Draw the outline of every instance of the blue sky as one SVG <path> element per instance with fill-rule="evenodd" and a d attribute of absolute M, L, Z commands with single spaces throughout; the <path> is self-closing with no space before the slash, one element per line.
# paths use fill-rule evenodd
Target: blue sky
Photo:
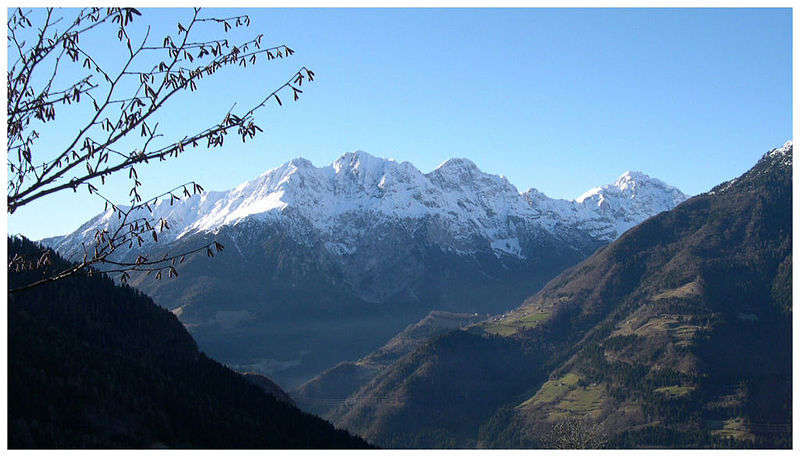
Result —
<path fill-rule="evenodd" d="M 198 150 L 177 160 L 140 170 L 147 194 L 155 194 L 192 178 L 213 191 L 230 188 L 294 157 L 303 156 L 321 167 L 345 152 L 360 149 L 375 155 L 410 161 L 425 173 L 450 157 L 468 157 L 485 171 L 504 175 L 523 192 L 532 186 L 553 197 L 574 198 L 593 186 L 609 183 L 626 170 L 641 170 L 694 195 L 747 170 L 765 152 L 792 137 L 792 86 L 791 9 L 588 9 L 470 9 L 379 9 L 255 9 L 251 10 L 205 10 L 206 15 L 250 14 L 253 25 L 238 37 L 264 33 L 266 43 L 287 43 L 297 53 L 285 62 L 262 62 L 244 71 L 218 73 L 213 81 L 205 78 L 194 96 L 180 98 L 165 113 L 162 126 L 166 134 L 178 138 L 221 117 L 234 101 L 242 108 L 272 90 L 304 64 L 318 75 L 299 102 L 261 110 L 256 117 L 265 132 L 245 146 L 230 136 L 224 149 Z M 71 192 L 39 200 L 9 217 L 9 232 L 36 238 L 69 232 L 103 208 L 103 202 Z M 140 22 L 153 24 L 153 36 L 165 29 L 174 34 L 175 21 L 189 11 L 144 9 Z M 69 118 L 62 129 L 42 139 L 42 150 L 59 145 L 59 135 L 72 132 Z M 125 202 L 126 180 L 115 180 L 105 192 Z M 98 41 L 105 57 L 112 60 L 121 48 Z M 209 37 L 222 31 L 207 27 Z"/>

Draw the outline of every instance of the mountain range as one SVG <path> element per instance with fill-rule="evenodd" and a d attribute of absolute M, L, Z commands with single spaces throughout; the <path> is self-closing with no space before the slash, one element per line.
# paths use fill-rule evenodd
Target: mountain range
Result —
<path fill-rule="evenodd" d="M 178 279 L 160 282 L 144 276 L 134 277 L 130 283 L 154 298 L 156 303 L 175 312 L 208 354 L 241 370 L 265 373 L 286 387 L 294 387 L 341 361 L 357 360 L 433 310 L 461 313 L 498 313 L 514 307 L 565 268 L 572 266 L 638 223 L 687 199 L 675 188 L 639 172 L 625 172 L 615 183 L 593 188 L 574 200 L 551 199 L 535 189 L 520 193 L 505 177 L 484 173 L 468 159 L 450 159 L 429 173 L 422 173 L 409 163 L 383 159 L 359 151 L 345 154 L 326 167 L 315 167 L 305 159 L 295 159 L 225 192 L 207 192 L 174 203 L 164 199 L 155 206 L 153 216 L 168 219 L 171 229 L 140 248 L 120 253 L 121 258 L 185 251 L 214 239 L 229 248 L 215 260 L 188 258 Z M 115 226 L 112 210 L 91 219 L 70 235 L 41 240 L 69 259 L 83 255 L 82 243 L 90 243 L 96 229 Z"/>
<path fill-rule="evenodd" d="M 402 182 L 390 162 L 357 153 L 296 178 L 298 167 L 278 179 L 280 167 L 215 199 L 202 207 L 203 194 L 156 211 L 177 219 L 171 235 L 144 248 L 151 255 L 216 239 L 235 247 L 213 261 L 188 260 L 178 281 L 152 282 L 136 276 L 131 283 L 158 296 L 158 306 L 146 296 L 92 271 L 9 296 L 9 445 L 17 447 L 362 447 L 367 443 L 296 409 L 294 402 L 381 447 L 410 448 L 792 447 L 792 142 L 769 151 L 745 174 L 692 198 L 640 173 L 627 172 L 614 184 L 593 189 L 573 201 L 547 199 L 533 190 L 515 195 L 492 186 L 505 178 L 483 174 L 464 160 L 449 161 L 424 177 L 431 186 L 423 197 L 429 212 L 407 201 L 409 187 L 388 184 Z M 102 213 L 75 233 L 45 241 L 65 253 L 111 219 Z M 37 259 L 42 249 L 22 238 L 9 238 L 9 252 Z M 200 349 L 230 356 L 222 361 L 248 374 L 238 374 L 201 353 L 186 328 L 200 339 Z M 28 284 L 39 271 L 10 272 L 9 284 Z M 278 381 L 293 388 L 291 398 L 263 372 L 278 373 Z M 314 182 L 312 193 L 298 183 L 315 174 L 328 180 Z M 363 176 L 370 186 L 353 185 L 339 174 Z M 453 162 L 469 172 L 461 178 L 447 171 Z M 66 261 L 55 255 L 53 268 L 63 268 Z M 336 163 L 362 155 L 347 168 Z M 384 184 L 391 193 L 375 193 Z"/>
<path fill-rule="evenodd" d="M 154 217 L 168 219 L 173 227 L 161 237 L 168 241 L 203 232 L 217 232 L 223 227 L 254 220 L 265 222 L 276 219 L 294 217 L 307 219 L 315 231 L 324 234 L 327 248 L 331 253 L 346 256 L 358 251 L 360 239 L 368 235 L 371 225 L 387 221 L 415 221 L 438 218 L 442 234 L 429 240 L 442 249 L 467 254 L 489 249 L 500 255 L 524 256 L 525 230 L 534 227 L 568 240 L 577 231 L 607 242 L 653 214 L 670 209 L 688 197 L 678 190 L 640 172 L 625 172 L 612 184 L 590 189 L 574 200 L 553 199 L 533 188 L 521 194 L 505 177 L 484 173 L 469 159 L 450 159 L 425 175 L 409 163 L 374 157 L 362 151 L 344 154 L 329 166 L 318 168 L 305 159 L 295 159 L 225 192 L 206 192 L 175 204 L 165 199 L 155 206 Z M 112 209 L 92 219 L 70 235 L 42 240 L 64 252 L 73 252 L 86 238 L 87 232 L 98 227 L 113 227 Z M 369 224 L 358 224 L 357 216 L 366 214 L 373 216 Z M 303 242 L 305 233 L 296 233 L 297 238 Z"/>

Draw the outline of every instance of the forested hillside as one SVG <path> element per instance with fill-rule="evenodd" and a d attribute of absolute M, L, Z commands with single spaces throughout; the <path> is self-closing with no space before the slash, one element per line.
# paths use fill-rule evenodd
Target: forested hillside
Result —
<path fill-rule="evenodd" d="M 128 287 L 120 287 L 104 276 L 82 274 L 8 296 L 9 337 L 8 396 L 9 448 L 137 448 L 160 447 L 197 448 L 362 448 L 366 443 L 344 431 L 336 430 L 328 423 L 270 395 L 235 372 L 204 355 L 174 315 L 156 305 L 146 296 Z M 9 258 L 18 254 L 36 262 L 43 249 L 24 238 L 8 238 Z M 21 286 L 41 277 L 42 270 L 15 272 L 9 272 L 10 288 Z M 63 259 L 53 255 L 53 269 L 67 267 Z"/>
<path fill-rule="evenodd" d="M 333 416 L 336 422 L 383 446 L 414 447 L 791 447 L 791 356 L 792 144 L 783 147 L 768 152 L 749 172 L 644 222 L 578 265 L 564 272 L 514 311 L 435 340 L 395 363 L 348 399 Z"/>

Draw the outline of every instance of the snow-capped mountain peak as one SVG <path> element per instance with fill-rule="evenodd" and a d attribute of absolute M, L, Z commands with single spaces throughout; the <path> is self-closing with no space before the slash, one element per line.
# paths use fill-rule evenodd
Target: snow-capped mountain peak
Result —
<path fill-rule="evenodd" d="M 793 145 L 793 140 L 787 140 L 782 147 L 776 148 L 764 155 L 770 157 L 782 156 L 786 156 L 792 151 Z"/>
<path fill-rule="evenodd" d="M 375 157 L 363 151 L 346 152 L 328 166 L 317 167 L 304 158 L 294 159 L 228 191 L 207 193 L 183 200 L 172 206 L 163 201 L 155 207 L 155 215 L 169 220 L 174 230 L 162 238 L 173 239 L 199 232 L 214 232 L 247 219 L 267 223 L 288 218 L 301 218 L 337 248 L 337 252 L 353 252 L 360 240 L 382 224 L 399 223 L 409 231 L 423 220 L 433 220 L 442 230 L 434 238 L 442 249 L 469 253 L 483 248 L 524 258 L 520 240 L 539 230 L 561 237 L 565 231 L 580 231 L 596 239 L 611 240 L 638 222 L 661 211 L 670 209 L 687 197 L 679 191 L 640 172 L 626 172 L 613 184 L 592 189 L 574 201 L 552 199 L 534 189 L 522 194 L 505 177 L 484 173 L 468 158 L 449 159 L 425 175 L 410 163 Z M 75 242 L 95 226 L 114 223 L 109 213 L 95 218 L 73 234 L 59 241 L 61 245 Z"/>
<path fill-rule="evenodd" d="M 475 163 L 466 158 L 452 158 L 445 161 L 435 168 L 435 170 L 442 174 L 457 174 L 459 175 L 468 174 L 480 171 Z"/>
<path fill-rule="evenodd" d="M 677 189 L 664 183 L 660 180 L 652 177 L 640 171 L 627 171 L 619 176 L 613 184 L 594 188 L 587 191 L 575 199 L 576 202 L 581 203 L 596 196 L 600 197 L 595 199 L 598 201 L 608 198 L 609 194 L 627 198 L 635 198 L 643 193 L 652 192 L 671 194 L 678 190 Z"/>
<path fill-rule="evenodd" d="M 336 173 L 347 172 L 361 172 L 365 173 L 378 172 L 386 168 L 387 163 L 397 163 L 393 160 L 380 158 L 371 155 L 366 152 L 359 150 L 355 150 L 357 151 L 345 153 L 333 162 L 332 167 Z"/>
<path fill-rule="evenodd" d="M 584 193 L 574 200 L 576 204 L 596 214 L 589 219 L 596 217 L 607 222 L 609 226 L 598 232 L 599 236 L 612 239 L 617 237 L 630 228 L 647 218 L 660 212 L 670 210 L 688 197 L 679 190 L 667 184 L 640 171 L 626 171 L 612 184 L 591 189 Z M 613 231 L 607 230 L 613 227 Z"/>
<path fill-rule="evenodd" d="M 650 177 L 642 172 L 638 171 L 626 171 L 615 181 L 614 186 L 623 191 L 630 189 L 634 189 L 643 183 L 654 182 L 659 184 L 663 184 L 660 181 Z"/>

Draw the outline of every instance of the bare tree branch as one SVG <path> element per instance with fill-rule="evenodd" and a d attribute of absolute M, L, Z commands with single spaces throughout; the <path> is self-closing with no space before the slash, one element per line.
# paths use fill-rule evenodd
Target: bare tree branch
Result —
<path fill-rule="evenodd" d="M 8 20 L 9 54 L 17 56 L 7 73 L 7 138 L 9 178 L 7 200 L 9 214 L 46 196 L 69 189 L 76 191 L 82 188 L 105 201 L 117 217 L 117 227 L 96 232 L 93 246 L 84 248 L 84 259 L 75 266 L 47 277 L 24 288 L 53 281 L 87 269 L 98 268 L 110 273 L 120 273 L 119 280 L 126 281 L 132 271 L 178 276 L 173 263 L 200 252 L 212 256 L 224 248 L 215 241 L 192 250 L 155 259 L 140 258 L 133 262 L 124 261 L 113 254 L 142 245 L 147 237 L 158 243 L 158 232 L 169 228 L 169 222 L 140 216 L 145 209 L 149 215 L 160 198 L 174 200 L 203 191 L 197 183 L 190 182 L 147 200 L 143 200 L 137 164 L 166 161 L 196 147 L 223 147 L 225 135 L 235 132 L 245 143 L 263 130 L 255 123 L 254 114 L 269 104 L 282 105 L 281 97 L 299 98 L 303 81 L 314 81 L 314 72 L 302 65 L 288 80 L 245 111 L 235 114 L 232 108 L 217 122 L 178 138 L 168 139 L 155 116 L 180 93 L 197 91 L 200 80 L 212 76 L 225 67 L 242 70 L 262 60 L 268 61 L 290 57 L 295 52 L 286 45 L 262 47 L 263 35 L 235 44 L 223 36 L 199 40 L 192 37 L 200 26 L 222 26 L 223 35 L 237 27 L 250 27 L 250 18 L 244 15 L 221 18 L 201 16 L 201 8 L 194 8 L 187 20 L 177 23 L 177 36 L 168 35 L 151 44 L 150 27 L 142 30 L 143 37 L 134 44 L 133 23 L 143 14 L 134 8 L 85 8 L 70 19 L 58 16 L 59 10 L 52 9 L 25 11 L 19 8 L 12 11 Z M 56 151 L 40 150 L 38 140 L 43 130 L 62 132 L 56 118 L 63 105 L 78 105 L 89 115 L 76 132 L 65 137 L 65 148 Z M 128 170 L 130 206 L 122 206 L 97 193 L 107 177 Z M 86 46 L 88 34 L 118 42 L 127 50 L 116 66 L 99 60 L 96 51 Z M 79 75 L 66 84 L 58 79 L 66 65 Z M 22 268 L 34 265 L 29 259 L 16 259 L 9 267 Z M 54 89 L 57 80 L 62 89 Z"/>

